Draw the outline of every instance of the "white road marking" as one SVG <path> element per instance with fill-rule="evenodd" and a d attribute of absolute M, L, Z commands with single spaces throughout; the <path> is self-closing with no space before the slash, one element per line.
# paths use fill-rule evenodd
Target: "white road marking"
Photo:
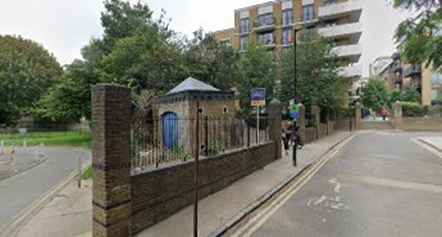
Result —
<path fill-rule="evenodd" d="M 313 166 L 301 177 L 293 183 L 290 188 L 286 190 L 280 195 L 268 206 L 263 209 L 263 210 L 253 217 L 243 226 L 231 235 L 234 237 L 243 236 L 250 236 L 260 227 L 282 206 L 298 191 L 317 173 L 320 169 L 346 145 L 356 136 L 353 134 L 334 149 L 321 160 Z"/>

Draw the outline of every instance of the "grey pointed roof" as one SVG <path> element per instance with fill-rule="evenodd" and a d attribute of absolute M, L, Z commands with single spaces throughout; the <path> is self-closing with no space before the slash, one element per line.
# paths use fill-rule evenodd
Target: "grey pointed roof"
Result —
<path fill-rule="evenodd" d="M 167 93 L 170 94 L 177 93 L 185 91 L 189 91 L 193 90 L 200 91 L 220 91 L 220 90 L 207 84 L 200 81 L 191 77 L 189 77 L 174 88 L 170 91 Z"/>

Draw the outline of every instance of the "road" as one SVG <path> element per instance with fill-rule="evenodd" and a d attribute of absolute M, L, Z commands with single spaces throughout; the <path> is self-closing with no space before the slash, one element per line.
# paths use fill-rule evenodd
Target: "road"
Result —
<path fill-rule="evenodd" d="M 442 230 L 442 159 L 419 146 L 410 140 L 419 134 L 411 133 L 398 133 L 377 132 L 359 134 L 339 153 L 333 157 L 307 181 L 304 186 L 287 194 L 279 204 L 270 205 L 255 216 L 257 221 L 251 220 L 244 226 L 250 225 L 238 235 L 264 236 L 322 236 L 341 237 L 350 236 L 441 236 Z M 434 136 L 442 134 L 429 134 Z"/>
<path fill-rule="evenodd" d="M 11 220 L 15 216 L 23 210 L 27 208 L 32 203 L 40 198 L 46 193 L 56 186 L 78 168 L 78 157 L 83 153 L 83 162 L 90 161 L 91 158 L 89 153 L 77 149 L 61 148 L 45 148 L 45 153 L 49 158 L 41 164 L 26 171 L 4 180 L 0 181 L 0 228 Z"/>

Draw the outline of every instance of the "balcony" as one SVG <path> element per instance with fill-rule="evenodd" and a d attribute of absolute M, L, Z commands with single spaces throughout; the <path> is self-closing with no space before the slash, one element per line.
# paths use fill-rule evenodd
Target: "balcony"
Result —
<path fill-rule="evenodd" d="M 362 66 L 360 65 L 351 65 L 353 66 L 342 67 L 340 68 L 340 72 L 341 76 L 342 76 L 348 79 L 353 79 L 354 82 L 362 76 Z"/>
<path fill-rule="evenodd" d="M 422 71 L 421 67 L 419 66 L 414 65 L 410 66 L 406 67 L 404 71 L 404 75 L 405 79 L 407 77 L 411 77 L 413 78 L 421 75 Z"/>
<path fill-rule="evenodd" d="M 394 62 L 396 63 L 392 63 L 389 69 L 389 72 L 394 73 L 402 73 L 403 69 L 401 64 L 398 62 Z"/>
<path fill-rule="evenodd" d="M 320 7 L 319 9 L 318 16 L 321 20 L 333 19 L 344 16 L 350 16 L 350 22 L 358 22 L 360 18 L 363 8 L 363 0 L 347 0 L 349 1 L 329 5 Z"/>
<path fill-rule="evenodd" d="M 332 50 L 332 53 L 335 53 L 338 58 L 348 58 L 350 63 L 357 63 L 359 60 L 362 54 L 362 45 L 360 44 L 356 44 L 352 45 L 346 45 L 334 47 Z"/>
<path fill-rule="evenodd" d="M 345 38 L 350 38 L 351 43 L 358 43 L 361 35 L 362 33 L 362 24 L 360 23 L 349 23 L 351 24 L 347 24 L 332 26 L 333 27 L 322 28 L 318 29 L 318 33 L 324 37 L 331 37 L 336 39 Z"/>
<path fill-rule="evenodd" d="M 276 19 L 273 17 L 263 20 L 259 21 L 258 21 L 254 23 L 254 31 L 258 33 L 263 32 L 271 31 L 275 29 L 276 27 Z"/>

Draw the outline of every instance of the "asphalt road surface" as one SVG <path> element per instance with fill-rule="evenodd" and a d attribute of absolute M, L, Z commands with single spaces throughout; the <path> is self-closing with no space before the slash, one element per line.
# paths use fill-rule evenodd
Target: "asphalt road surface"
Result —
<path fill-rule="evenodd" d="M 292 196 L 283 205 L 267 218 L 260 218 L 265 222 L 254 227 L 256 231 L 249 233 L 253 236 L 328 236 L 332 237 L 385 236 L 442 236 L 442 159 L 410 141 L 419 134 L 411 133 L 398 133 L 377 132 L 359 134 L 339 153 L 325 164 L 307 183 Z"/>
<path fill-rule="evenodd" d="M 71 174 L 78 169 L 78 158 L 81 154 L 84 162 L 85 162 L 91 159 L 89 152 L 85 152 L 77 149 L 61 148 L 45 148 L 45 153 L 49 158 L 41 164 L 26 171 L 4 180 L 0 181 L 0 228 L 11 220 L 15 216 L 57 185 Z"/>

